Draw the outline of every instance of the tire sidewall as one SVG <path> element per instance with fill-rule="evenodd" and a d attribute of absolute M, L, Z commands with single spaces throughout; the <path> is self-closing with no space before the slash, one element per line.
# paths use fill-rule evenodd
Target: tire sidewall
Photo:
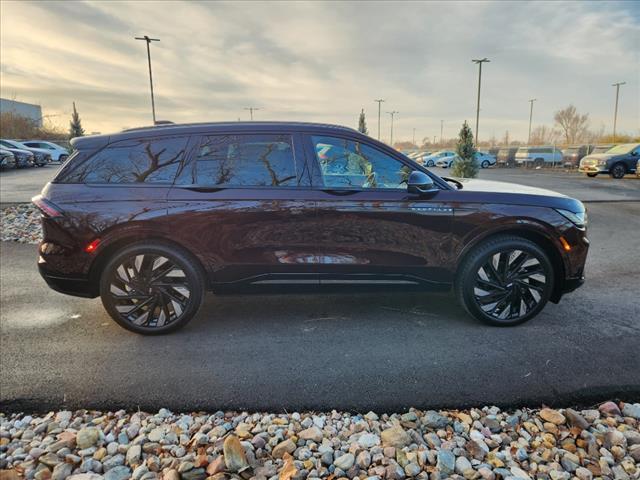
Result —
<path fill-rule="evenodd" d="M 486 242 L 476 247 L 465 260 L 461 270 L 461 276 L 457 283 L 458 297 L 466 311 L 477 319 L 494 326 L 515 326 L 523 323 L 538 315 L 548 301 L 554 288 L 554 273 L 553 266 L 546 253 L 536 244 L 528 240 L 515 237 L 510 237 Z M 476 302 L 474 293 L 477 271 L 490 257 L 499 252 L 507 249 L 524 251 L 535 256 L 543 267 L 545 274 L 547 287 L 543 293 L 539 302 L 534 309 L 518 319 L 510 319 L 500 320 L 485 313 Z"/>
<path fill-rule="evenodd" d="M 618 163 L 614 165 L 611 169 L 611 176 L 616 179 L 620 179 L 624 177 L 626 173 L 626 169 L 623 164 Z M 619 174 L 618 172 L 619 171 L 623 174 Z"/>
<path fill-rule="evenodd" d="M 147 243 L 143 244 L 135 244 L 124 248 L 112 256 L 103 269 L 100 278 L 100 295 L 104 308 L 114 321 L 127 330 L 144 335 L 159 335 L 172 332 L 185 326 L 197 313 L 203 300 L 205 283 L 203 274 L 198 265 L 190 255 L 178 248 L 160 243 Z M 153 254 L 165 256 L 172 261 L 184 271 L 189 284 L 191 301 L 188 307 L 179 319 L 163 327 L 142 327 L 131 323 L 122 318 L 111 301 L 110 286 L 110 278 L 115 269 L 127 258 L 139 254 Z"/>

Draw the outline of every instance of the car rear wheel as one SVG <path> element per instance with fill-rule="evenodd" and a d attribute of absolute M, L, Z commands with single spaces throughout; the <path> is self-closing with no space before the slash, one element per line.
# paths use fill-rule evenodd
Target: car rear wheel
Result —
<path fill-rule="evenodd" d="M 500 236 L 480 244 L 467 256 L 460 267 L 455 285 L 456 295 L 460 303 L 471 316 L 488 324 L 498 326 L 511 326 L 523 323 L 534 317 L 544 308 L 552 293 L 554 278 L 552 265 L 546 253 L 536 244 L 523 238 L 514 236 Z"/>
<path fill-rule="evenodd" d="M 433 160 L 429 160 L 428 162 L 427 160 L 426 166 L 429 167 L 434 167 L 435 165 L 434 161 Z"/>
<path fill-rule="evenodd" d="M 158 243 L 134 244 L 118 252 L 108 263 L 102 272 L 100 284 L 100 293 L 103 304 L 110 316 L 122 327 L 140 334 L 151 335 L 168 333 L 184 326 L 195 316 L 200 307 L 204 292 L 204 277 L 199 267 L 189 254 L 174 247 Z"/>
<path fill-rule="evenodd" d="M 624 177 L 626 173 L 626 169 L 625 165 L 621 163 L 617 163 L 611 168 L 610 172 L 610 176 L 615 179 L 620 179 Z"/>
<path fill-rule="evenodd" d="M 542 158 L 538 158 L 534 160 L 534 166 L 536 167 L 540 167 L 544 166 L 544 160 Z"/>
<path fill-rule="evenodd" d="M 488 168 L 489 166 L 489 161 L 485 160 L 481 163 L 481 167 L 484 168 Z"/>
<path fill-rule="evenodd" d="M 60 163 L 64 163 L 67 160 L 68 156 L 69 155 L 60 155 L 59 160 Z"/>

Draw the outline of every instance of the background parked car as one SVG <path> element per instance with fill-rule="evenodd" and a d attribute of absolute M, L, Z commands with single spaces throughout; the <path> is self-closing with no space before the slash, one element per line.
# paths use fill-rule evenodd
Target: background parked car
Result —
<path fill-rule="evenodd" d="M 424 165 L 424 159 L 429 156 L 434 152 L 431 151 L 422 151 L 424 152 L 420 152 L 411 159 L 422 165 Z M 432 166 L 434 165 L 429 165 Z"/>
<path fill-rule="evenodd" d="M 496 159 L 495 157 L 484 152 L 476 152 L 475 157 L 476 163 L 478 167 L 483 168 L 487 168 L 493 165 L 496 165 Z M 437 161 L 436 166 L 445 168 L 449 168 L 457 161 L 461 158 L 457 154 L 452 157 L 446 157 Z"/>
<path fill-rule="evenodd" d="M 4 143 L 4 141 L 0 140 L 0 146 L 5 150 L 7 150 L 13 154 L 15 159 L 15 168 L 22 168 L 31 167 L 35 165 L 34 155 L 31 151 L 23 149 L 11 147 Z"/>
<path fill-rule="evenodd" d="M 585 156 L 591 153 L 594 147 L 591 145 L 574 145 L 566 148 L 562 151 L 563 155 L 563 165 L 567 167 L 575 167 L 579 166 L 580 160 Z"/>
<path fill-rule="evenodd" d="M 515 157 L 518 147 L 505 147 L 499 149 L 497 157 L 497 165 L 504 167 L 511 167 L 515 165 Z"/>
<path fill-rule="evenodd" d="M 614 144 L 606 144 L 602 145 L 595 145 L 590 153 L 591 154 L 598 154 L 607 152 L 609 150 L 615 146 L 617 146 Z"/>
<path fill-rule="evenodd" d="M 554 146 L 534 146 L 532 147 L 522 147 L 518 148 L 515 157 L 516 164 L 521 165 L 532 165 L 539 167 L 546 165 L 551 165 L 562 162 L 562 151 Z"/>
<path fill-rule="evenodd" d="M 448 157 L 453 157 L 457 154 L 453 151 L 439 151 L 426 156 L 422 160 L 422 164 L 427 167 L 431 167 L 437 165 L 437 162 Z"/>
<path fill-rule="evenodd" d="M 29 151 L 33 154 L 33 160 L 34 164 L 41 167 L 51 162 L 51 155 L 48 150 L 38 148 L 34 148 L 28 147 L 20 142 L 14 140 L 0 139 L 0 145 L 6 148 L 20 149 L 24 150 Z"/>
<path fill-rule="evenodd" d="M 594 154 L 589 155 L 583 158 L 580 163 L 579 171 L 586 174 L 591 178 L 603 173 L 607 173 L 612 177 L 618 179 L 622 178 L 628 173 L 632 173 L 636 172 L 638 157 L 640 157 L 640 144 L 620 144 L 608 150 L 606 153 Z"/>
<path fill-rule="evenodd" d="M 14 155 L 11 151 L 1 148 L 0 149 L 0 169 L 15 168 L 16 164 L 16 160 Z"/>
<path fill-rule="evenodd" d="M 53 161 L 58 161 L 62 163 L 67 159 L 69 155 L 69 151 L 65 148 L 55 143 L 47 141 L 37 140 L 29 140 L 21 142 L 24 145 L 30 148 L 35 148 L 39 149 L 46 150 L 50 153 Z"/>

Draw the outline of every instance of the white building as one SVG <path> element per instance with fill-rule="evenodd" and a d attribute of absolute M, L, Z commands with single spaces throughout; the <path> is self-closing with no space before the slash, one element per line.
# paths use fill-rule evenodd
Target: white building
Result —
<path fill-rule="evenodd" d="M 42 127 L 42 110 L 40 105 L 31 104 L 7 99 L 0 98 L 0 113 L 11 112 L 30 119 L 34 121 L 38 127 Z"/>

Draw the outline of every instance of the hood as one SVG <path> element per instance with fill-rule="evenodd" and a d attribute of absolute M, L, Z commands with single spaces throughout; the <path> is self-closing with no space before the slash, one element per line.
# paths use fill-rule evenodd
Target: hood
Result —
<path fill-rule="evenodd" d="M 31 150 L 18 148 L 10 147 L 3 147 L 3 149 L 7 150 L 13 153 L 19 153 L 29 155 L 33 155 L 33 153 Z"/>
<path fill-rule="evenodd" d="M 623 157 L 627 155 L 625 154 L 614 154 L 604 153 L 601 153 L 597 154 L 593 154 L 583 157 L 583 159 L 598 160 L 608 160 L 617 157 Z"/>
<path fill-rule="evenodd" d="M 541 188 L 533 187 L 517 184 L 504 182 L 475 179 L 461 178 L 455 178 L 463 184 L 463 190 L 483 192 L 510 193 L 545 196 L 562 197 L 568 198 L 566 195 L 553 191 Z"/>

